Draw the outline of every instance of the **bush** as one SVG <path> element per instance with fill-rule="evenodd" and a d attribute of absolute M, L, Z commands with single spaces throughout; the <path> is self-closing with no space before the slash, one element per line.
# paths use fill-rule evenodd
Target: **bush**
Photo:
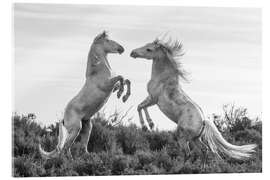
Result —
<path fill-rule="evenodd" d="M 258 117 L 255 121 L 247 117 L 247 112 L 244 108 L 240 109 L 235 107 L 230 110 L 228 105 L 224 115 L 215 115 L 214 120 L 225 139 L 235 144 L 241 145 L 245 144 L 254 143 L 258 144 L 256 151 L 250 159 L 245 161 L 237 161 L 229 159 L 222 161 L 218 160 L 213 154 L 209 153 L 205 171 L 201 167 L 201 162 L 200 158 L 196 159 L 195 153 L 188 161 L 184 162 L 184 154 L 181 149 L 182 145 L 177 142 L 177 135 L 175 132 L 161 131 L 151 131 L 145 132 L 133 124 L 126 126 L 120 123 L 114 126 L 107 122 L 104 116 L 99 115 L 93 118 L 93 127 L 88 146 L 89 154 L 84 154 L 84 150 L 80 142 L 80 135 L 77 139 L 71 150 L 75 160 L 68 159 L 64 156 L 48 160 L 42 159 L 38 150 L 39 141 L 47 152 L 53 150 L 56 146 L 58 138 L 58 124 L 42 127 L 36 122 L 32 115 L 23 116 L 13 115 L 12 119 L 13 125 L 13 132 L 12 136 L 13 142 L 12 152 L 13 160 L 13 176 L 18 177 L 49 176 L 68 176 L 109 175 L 132 174 L 160 174 L 205 173 L 225 173 L 262 172 L 262 124 Z M 120 122 L 120 120 L 114 119 L 113 122 Z"/>
<path fill-rule="evenodd" d="M 169 155 L 168 154 L 166 148 L 163 148 L 162 150 L 156 153 L 156 158 L 155 163 L 157 166 L 157 167 L 165 169 L 167 171 L 168 171 L 172 168 L 173 164 L 173 162 Z"/>
<path fill-rule="evenodd" d="M 149 144 L 151 150 L 154 151 L 158 151 L 162 149 L 164 147 L 169 143 L 173 141 L 172 138 L 171 134 L 167 133 L 169 132 L 162 131 L 162 132 L 155 131 L 153 132 L 147 132 L 146 131 L 145 136 Z"/>
<path fill-rule="evenodd" d="M 260 133 L 261 132 L 259 132 L 254 129 L 244 129 L 246 130 L 241 130 L 236 132 L 234 136 L 236 141 L 241 142 L 244 144 L 250 143 L 254 143 L 258 145 L 259 145 L 260 149 L 262 145 L 262 137 Z"/>
<path fill-rule="evenodd" d="M 88 151 L 92 152 L 109 151 L 115 151 L 116 146 L 115 135 L 114 131 L 110 129 L 106 126 L 102 125 L 103 121 L 101 120 L 95 119 L 90 137 L 90 139 L 88 145 Z"/>
<path fill-rule="evenodd" d="M 82 157 L 75 161 L 75 162 L 73 166 L 74 170 L 81 176 L 88 175 L 101 175 L 108 174 L 108 171 L 104 165 L 103 161 L 102 160 L 99 156 L 99 155 L 95 153 L 90 153 L 92 154 L 82 156 Z"/>
<path fill-rule="evenodd" d="M 113 157 L 112 172 L 114 174 L 119 175 L 123 173 L 127 168 L 129 168 L 131 161 L 129 157 L 124 155 L 116 155 Z"/>
<path fill-rule="evenodd" d="M 33 165 L 31 161 L 25 157 L 17 157 L 19 158 L 15 158 L 13 161 L 14 165 L 13 163 L 13 175 L 16 177 L 29 177 L 33 176 L 33 174 L 31 170 L 32 170 Z"/>
<path fill-rule="evenodd" d="M 149 151 L 137 151 L 135 155 L 137 157 L 140 164 L 140 167 L 143 168 L 144 166 L 149 164 L 154 161 L 155 157 L 153 153 Z"/>
<path fill-rule="evenodd" d="M 133 124 L 127 127 L 125 126 L 120 126 L 117 128 L 116 135 L 116 139 L 117 143 L 121 148 L 124 154 L 133 154 L 138 150 L 144 150 L 149 149 L 149 145 L 147 141 L 142 135 L 142 130 L 139 129 L 134 125 Z"/>

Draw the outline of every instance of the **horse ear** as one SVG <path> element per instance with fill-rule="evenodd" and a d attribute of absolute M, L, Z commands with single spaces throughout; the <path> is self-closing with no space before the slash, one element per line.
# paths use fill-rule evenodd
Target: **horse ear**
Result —
<path fill-rule="evenodd" d="M 108 34 L 107 36 L 107 31 L 105 29 L 101 34 L 102 39 L 103 38 L 107 38 Z"/>
<path fill-rule="evenodd" d="M 157 37 L 153 42 L 154 44 L 158 44 L 159 40 Z"/>
<path fill-rule="evenodd" d="M 104 30 L 101 34 L 97 35 L 95 39 L 94 40 L 94 41 L 98 41 L 99 40 L 107 37 L 107 32 Z"/>

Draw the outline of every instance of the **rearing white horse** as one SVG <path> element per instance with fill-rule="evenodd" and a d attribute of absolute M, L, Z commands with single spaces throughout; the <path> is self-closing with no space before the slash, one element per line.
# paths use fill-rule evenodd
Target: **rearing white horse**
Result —
<path fill-rule="evenodd" d="M 130 95 L 130 81 L 124 79 L 121 75 L 115 76 L 114 75 L 107 59 L 107 54 L 112 53 L 118 53 L 120 54 L 124 52 L 124 48 L 119 44 L 112 40 L 108 39 L 108 36 L 105 31 L 95 38 L 89 52 L 88 57 L 87 67 L 86 74 L 86 80 L 84 85 L 77 95 L 68 103 L 65 109 L 63 122 L 60 123 L 59 128 L 59 132 L 58 143 L 56 149 L 50 152 L 45 152 L 39 144 L 39 149 L 42 156 L 46 158 L 52 158 L 58 156 L 63 149 L 67 151 L 68 155 L 72 157 L 70 152 L 70 148 L 74 142 L 80 131 L 82 126 L 82 120 L 85 127 L 84 134 L 82 134 L 81 140 L 84 147 L 86 153 L 88 153 L 87 148 L 88 143 L 92 127 L 92 123 L 89 119 L 105 104 L 109 97 L 112 91 L 118 90 L 117 95 L 119 99 L 124 90 L 124 85 L 127 85 L 127 90 L 126 94 L 122 97 L 123 103 L 127 100 Z"/>
<path fill-rule="evenodd" d="M 148 130 L 144 122 L 142 114 L 142 110 L 144 110 L 146 118 L 151 129 L 152 129 L 154 125 L 147 110 L 148 106 L 158 105 L 159 109 L 171 120 L 178 125 L 177 128 L 178 137 L 180 142 L 184 147 L 185 153 L 190 153 L 189 147 L 189 143 L 192 143 L 196 150 L 198 150 L 202 155 L 203 166 L 205 164 L 206 152 L 208 148 L 219 157 L 222 154 L 237 159 L 244 159 L 250 157 L 256 146 L 255 144 L 237 146 L 231 144 L 224 139 L 212 121 L 205 118 L 201 109 L 182 89 L 179 83 L 179 78 L 186 80 L 185 72 L 181 67 L 178 58 L 183 55 L 182 48 L 182 44 L 178 41 L 171 42 L 173 41 L 164 42 L 158 39 L 153 42 L 149 43 L 142 47 L 135 49 L 131 52 L 130 56 L 134 58 L 141 58 L 153 60 L 151 80 L 147 83 L 147 88 L 149 95 L 142 103 L 138 105 L 138 111 L 141 125 L 144 130 Z"/>

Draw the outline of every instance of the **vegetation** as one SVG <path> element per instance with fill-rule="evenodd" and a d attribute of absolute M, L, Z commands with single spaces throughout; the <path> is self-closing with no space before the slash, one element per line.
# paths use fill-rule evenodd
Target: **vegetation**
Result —
<path fill-rule="evenodd" d="M 38 149 L 38 143 L 41 142 L 45 150 L 49 151 L 54 149 L 57 143 L 58 129 L 58 123 L 47 127 L 41 127 L 35 120 L 35 115 L 29 114 L 26 116 L 20 116 L 16 114 L 12 115 L 13 129 L 13 176 L 18 177 L 41 176 L 78 176 L 101 175 L 167 174 L 198 173 L 233 173 L 262 172 L 262 123 L 258 118 L 254 120 L 247 117 L 247 109 L 238 107 L 225 105 L 223 115 L 213 115 L 214 122 L 227 140 L 232 143 L 240 145 L 250 143 L 257 143 L 258 147 L 252 158 L 246 161 L 236 161 L 228 158 L 224 161 L 219 160 L 209 153 L 206 168 L 202 169 L 200 165 L 200 159 L 196 153 L 189 160 L 184 163 L 184 155 L 180 145 L 174 132 L 168 131 L 159 131 L 145 132 L 134 124 L 125 125 L 121 122 L 116 114 L 113 121 L 107 121 L 101 113 L 92 118 L 94 124 L 88 147 L 90 154 L 84 154 L 80 142 L 80 137 L 78 137 L 72 149 L 72 153 L 75 160 L 68 159 L 63 156 L 54 159 L 46 160 L 41 158 Z"/>

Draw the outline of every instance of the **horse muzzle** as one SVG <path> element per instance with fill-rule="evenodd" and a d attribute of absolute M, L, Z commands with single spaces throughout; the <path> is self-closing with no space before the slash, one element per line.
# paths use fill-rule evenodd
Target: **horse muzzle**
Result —
<path fill-rule="evenodd" d="M 130 55 L 131 57 L 136 58 L 139 56 L 137 52 L 133 51 L 132 51 Z"/>
<path fill-rule="evenodd" d="M 119 54 L 122 54 L 124 52 L 124 48 L 121 46 L 119 46 L 117 50 Z"/>

